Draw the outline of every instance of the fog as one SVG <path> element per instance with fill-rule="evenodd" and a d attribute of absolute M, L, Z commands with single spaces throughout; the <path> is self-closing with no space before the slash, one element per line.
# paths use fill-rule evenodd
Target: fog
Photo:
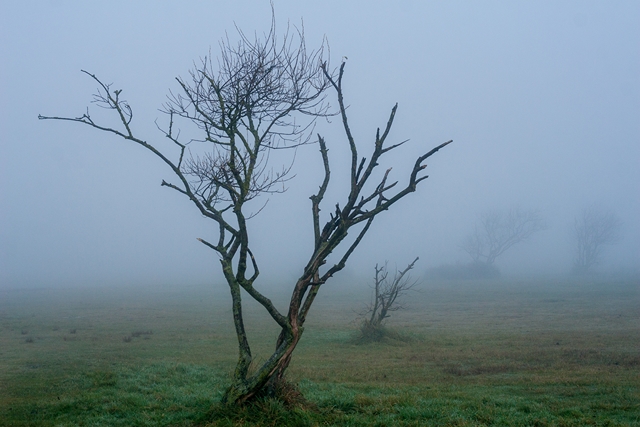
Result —
<path fill-rule="evenodd" d="M 633 1 L 607 2 L 347 2 L 308 2 L 273 0 L 278 30 L 303 22 L 308 46 L 315 49 L 327 36 L 333 66 L 347 58 L 344 88 L 352 129 L 366 157 L 377 127 L 383 127 L 395 101 L 399 106 L 390 142 L 411 141 L 389 155 L 380 169 L 393 166 L 392 177 L 404 182 L 417 155 L 451 138 L 455 142 L 428 159 L 428 179 L 413 193 L 379 217 L 339 278 L 368 280 L 376 263 L 405 264 L 420 255 L 416 273 L 441 264 L 470 261 L 458 246 L 482 212 L 514 206 L 541 211 L 548 228 L 502 255 L 496 263 L 505 276 L 569 275 L 574 254 L 570 230 L 582 208 L 595 203 L 616 213 L 623 223 L 621 242 L 607 248 L 599 272 L 637 272 L 640 245 L 640 3 Z M 221 37 L 238 38 L 234 24 L 249 34 L 269 30 L 271 7 L 268 1 L 102 2 L 46 1 L 40 2 L 3 2 L 0 6 L 2 111 L 0 115 L 0 286 L 9 288 L 75 285 L 222 284 L 217 255 L 195 238 L 215 238 L 217 226 L 203 217 L 185 197 L 159 184 L 174 179 L 169 168 L 143 148 L 88 127 L 68 122 L 38 121 L 37 114 L 79 117 L 89 105 L 97 85 L 79 70 L 88 70 L 121 90 L 134 109 L 134 130 L 152 143 L 163 138 L 153 122 L 167 120 L 159 110 L 168 93 L 202 56 L 217 52 Z M 266 283 L 289 288 L 312 250 L 310 200 L 322 181 L 322 167 L 317 145 L 300 147 L 295 154 L 295 177 L 284 194 L 270 195 L 266 208 L 249 224 L 253 249 Z M 315 130 L 326 137 L 332 163 L 332 186 L 325 199 L 324 214 L 346 197 L 346 142 L 338 120 L 319 121 Z"/>

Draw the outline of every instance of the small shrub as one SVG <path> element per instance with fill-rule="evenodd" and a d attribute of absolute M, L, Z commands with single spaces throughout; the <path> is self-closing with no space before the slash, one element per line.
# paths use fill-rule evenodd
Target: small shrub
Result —
<path fill-rule="evenodd" d="M 78 329 L 70 329 L 69 333 L 72 334 L 76 334 L 77 330 Z"/>
<path fill-rule="evenodd" d="M 26 343 L 33 343 L 34 341 L 35 340 L 31 337 L 27 337 L 25 340 Z"/>
<path fill-rule="evenodd" d="M 383 324 L 377 325 L 365 320 L 361 325 L 355 338 L 355 344 L 364 344 L 378 342 L 398 343 L 403 342 L 411 342 L 414 338 L 408 335 L 406 335 L 393 329 L 387 327 Z"/>
<path fill-rule="evenodd" d="M 405 307 L 398 303 L 398 298 L 401 298 L 414 289 L 418 282 L 411 279 L 408 273 L 413 269 L 415 264 L 419 259 L 417 256 L 404 270 L 400 271 L 397 270 L 391 279 L 386 264 L 380 268 L 376 263 L 375 269 L 374 286 L 374 294 L 371 302 L 367 308 L 362 314 L 365 318 L 361 324 L 359 342 L 377 342 L 390 335 L 383 325 L 386 318 L 390 317 L 391 312 L 403 309 Z"/>
<path fill-rule="evenodd" d="M 127 336 L 123 337 L 123 342 L 124 342 L 128 343 L 132 341 L 132 337 L 130 336 Z"/>
<path fill-rule="evenodd" d="M 377 325 L 367 320 L 362 322 L 359 332 L 359 337 L 358 341 L 363 342 L 377 342 L 381 341 L 385 337 L 386 329 L 384 325 L 378 324 Z"/>

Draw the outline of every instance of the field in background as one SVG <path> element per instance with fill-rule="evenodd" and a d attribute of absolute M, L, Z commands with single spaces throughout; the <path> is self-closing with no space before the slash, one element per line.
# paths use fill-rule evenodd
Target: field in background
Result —
<path fill-rule="evenodd" d="M 264 401 L 261 407 L 230 413 L 217 406 L 237 354 L 228 298 L 222 286 L 88 288 L 0 290 L 0 426 L 269 425 L 576 425 L 640 425 L 640 286 L 637 281 L 504 281 L 427 283 L 408 297 L 405 311 L 393 313 L 387 324 L 404 335 L 403 340 L 361 345 L 354 342 L 357 314 L 369 299 L 369 289 L 330 283 L 323 289 L 308 320 L 304 337 L 294 356 L 289 374 L 314 406 L 287 410 L 275 401 Z M 266 358 L 278 332 L 260 309 L 250 304 L 246 315 L 252 341 L 256 342 L 254 355 Z M 285 306 L 286 294 L 275 297 Z"/>

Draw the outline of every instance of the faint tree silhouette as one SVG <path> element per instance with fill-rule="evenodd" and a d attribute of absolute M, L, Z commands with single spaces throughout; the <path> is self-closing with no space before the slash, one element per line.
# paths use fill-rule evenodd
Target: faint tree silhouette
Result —
<path fill-rule="evenodd" d="M 465 238 L 459 247 L 469 254 L 475 264 L 487 267 L 493 266 L 495 259 L 516 244 L 526 240 L 533 234 L 546 228 L 541 214 L 535 210 L 523 210 L 518 207 L 514 207 L 506 212 L 494 211 L 489 211 L 482 214 L 475 226 L 474 231 Z"/>
<path fill-rule="evenodd" d="M 574 261 L 573 270 L 574 274 L 583 274 L 587 273 L 596 265 L 601 261 L 604 246 L 616 243 L 620 240 L 620 231 L 622 223 L 614 212 L 603 210 L 595 205 L 591 205 L 584 208 L 579 216 L 575 218 L 574 223 L 573 234 L 576 246 L 576 256 Z"/>

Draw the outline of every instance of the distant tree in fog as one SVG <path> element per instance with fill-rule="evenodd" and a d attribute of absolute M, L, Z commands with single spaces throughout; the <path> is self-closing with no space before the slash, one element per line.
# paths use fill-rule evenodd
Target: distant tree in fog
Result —
<path fill-rule="evenodd" d="M 239 345 L 239 357 L 230 385 L 222 398 L 226 404 L 239 404 L 264 395 L 282 396 L 280 392 L 286 385 L 284 375 L 303 332 L 305 321 L 316 296 L 323 284 L 344 267 L 348 259 L 369 229 L 375 217 L 412 192 L 428 177 L 423 174 L 426 159 L 451 142 L 446 142 L 420 155 L 406 173 L 404 185 L 390 179 L 391 167 L 378 173 L 383 156 L 404 143 L 386 144 L 398 106 L 393 107 L 384 129 L 376 132 L 368 157 L 362 156 L 350 129 L 343 97 L 344 61 L 337 70 L 330 69 L 322 47 L 316 51 L 307 51 L 303 32 L 287 33 L 278 41 L 274 25 L 264 39 L 249 38 L 240 31 L 238 43 L 232 44 L 227 38 L 221 42 L 221 55 L 218 61 L 206 58 L 192 70 L 188 79 L 178 78 L 179 92 L 171 94 L 163 110 L 168 118 L 159 141 L 152 142 L 136 134 L 132 125 L 133 111 L 120 90 L 115 90 L 94 75 L 84 72 L 99 85 L 93 102 L 114 113 L 114 124 L 102 124 L 87 111 L 78 117 L 38 117 L 80 123 L 113 134 L 144 147 L 169 166 L 177 181 L 172 183 L 163 180 L 161 184 L 186 196 L 202 215 L 215 223 L 216 240 L 198 239 L 217 254 L 232 297 L 233 319 Z M 321 205 L 330 181 L 329 148 L 324 138 L 318 134 L 319 160 L 325 173 L 317 193 L 311 196 L 311 220 L 314 236 L 308 260 L 298 280 L 294 283 L 288 312 L 282 312 L 258 288 L 258 261 L 251 250 L 248 222 L 263 205 L 251 203 L 262 196 L 283 191 L 282 184 L 289 179 L 290 166 L 274 165 L 273 150 L 300 146 L 311 141 L 314 119 L 328 115 L 325 100 L 328 90 L 337 96 L 338 112 L 350 154 L 349 176 L 341 203 L 334 203 L 321 218 Z M 263 307 L 280 329 L 272 355 L 259 363 L 253 358 L 243 318 L 242 295 L 251 297 Z M 177 128 L 184 124 L 190 134 L 200 133 L 199 139 L 184 140 Z M 333 251 L 340 251 L 334 264 L 325 265 Z"/>
<path fill-rule="evenodd" d="M 384 323 L 385 319 L 389 317 L 391 312 L 403 309 L 404 307 L 399 300 L 409 292 L 414 289 L 418 282 L 407 275 L 414 267 L 419 258 L 417 256 L 403 271 L 396 271 L 392 278 L 390 278 L 387 263 L 380 268 L 377 263 L 375 267 L 374 288 L 374 294 L 371 302 L 364 313 L 365 318 L 360 329 L 362 337 L 365 341 L 379 341 L 384 337 L 385 333 Z"/>
<path fill-rule="evenodd" d="M 622 223 L 615 213 L 603 210 L 593 205 L 584 208 L 579 216 L 575 218 L 573 231 L 576 247 L 576 256 L 574 261 L 573 270 L 574 274 L 585 274 L 601 261 L 604 246 L 616 243 L 620 240 L 620 231 Z"/>
<path fill-rule="evenodd" d="M 535 233 L 545 229 L 544 221 L 540 213 L 536 210 L 523 210 L 517 206 L 505 212 L 497 211 L 489 211 L 480 215 L 473 232 L 466 237 L 459 247 L 469 254 L 475 264 L 492 266 L 498 257 L 516 244 L 526 240 Z"/>

